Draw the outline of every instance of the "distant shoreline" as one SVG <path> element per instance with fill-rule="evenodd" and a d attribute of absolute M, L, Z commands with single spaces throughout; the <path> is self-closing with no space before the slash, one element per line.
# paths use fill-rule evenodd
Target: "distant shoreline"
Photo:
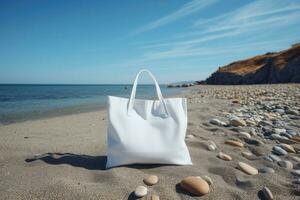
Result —
<path fill-rule="evenodd" d="M 94 100 L 91 102 L 86 102 L 76 105 L 72 105 L 66 106 L 62 103 L 59 107 L 39 110 L 39 109 L 28 111 L 20 112 L 4 113 L 4 114 L 0 112 L 0 126 L 3 126 L 11 124 L 43 119 L 47 119 L 57 117 L 69 115 L 74 115 L 79 114 L 106 110 L 106 95 L 101 96 L 103 97 L 99 97 L 99 100 Z M 178 90 L 171 88 L 166 89 L 171 93 L 163 96 L 168 98 L 188 93 L 189 89 L 184 89 Z M 128 89 L 130 93 L 131 88 L 128 88 Z M 153 98 L 155 98 L 155 94 L 153 94 Z M 119 85 L 123 87 L 126 85 Z M 76 84 L 71 86 L 77 86 Z M 60 100 L 64 102 L 64 99 Z M 0 103 L 6 103 L 5 101 Z M 147 90 L 143 92 L 148 92 Z M 115 96 L 120 96 L 116 94 Z M 69 101 L 71 100 L 65 99 Z M 32 85 L 27 85 L 30 86 Z M 52 85 L 55 86 L 57 85 Z M 109 86 L 111 85 L 106 85 Z"/>

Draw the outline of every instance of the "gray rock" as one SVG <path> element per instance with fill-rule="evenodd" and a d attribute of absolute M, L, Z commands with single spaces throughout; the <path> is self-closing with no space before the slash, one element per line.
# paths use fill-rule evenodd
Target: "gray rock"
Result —
<path fill-rule="evenodd" d="M 263 173 L 274 173 L 275 171 L 273 168 L 269 167 L 264 167 L 258 170 L 260 171 L 258 172 Z"/>
<path fill-rule="evenodd" d="M 300 158 L 296 156 L 292 156 L 292 160 L 293 160 L 298 163 L 300 163 Z"/>
<path fill-rule="evenodd" d="M 273 162 L 273 159 L 268 155 L 266 156 L 264 156 L 263 159 L 270 162 Z"/>
<path fill-rule="evenodd" d="M 291 173 L 296 176 L 300 176 L 300 170 L 293 170 Z"/>
<path fill-rule="evenodd" d="M 299 178 L 295 180 L 292 182 L 295 184 L 300 184 L 300 178 Z"/>
<path fill-rule="evenodd" d="M 283 137 L 278 134 L 272 134 L 270 137 L 270 139 L 276 140 L 277 139 L 283 139 L 281 138 Z"/>
<path fill-rule="evenodd" d="M 273 125 L 272 122 L 264 120 L 263 120 L 259 122 L 259 125 L 264 126 L 272 126 Z"/>
<path fill-rule="evenodd" d="M 282 159 L 277 156 L 273 154 L 270 154 L 269 157 L 275 162 L 277 162 L 282 161 L 280 160 Z"/>
<path fill-rule="evenodd" d="M 296 136 L 297 134 L 295 131 L 291 130 L 287 130 L 287 134 L 291 135 L 292 136 Z"/>
<path fill-rule="evenodd" d="M 293 169 L 293 164 L 289 161 L 279 161 L 278 164 L 279 166 L 285 168 L 289 170 Z"/>
<path fill-rule="evenodd" d="M 287 155 L 287 152 L 282 148 L 278 146 L 274 146 L 276 147 L 273 147 L 273 152 L 278 155 Z"/>
<path fill-rule="evenodd" d="M 241 119 L 238 117 L 235 116 L 231 118 L 230 121 L 230 125 L 235 126 L 246 126 L 246 122 L 242 119 Z"/>
<path fill-rule="evenodd" d="M 214 118 L 215 119 L 211 119 L 210 122 L 212 124 L 219 126 L 226 126 L 226 123 L 221 121 L 221 120 Z"/>
<path fill-rule="evenodd" d="M 280 114 L 284 114 L 285 112 L 285 110 L 283 109 L 275 109 L 274 111 Z"/>
<path fill-rule="evenodd" d="M 274 132 L 277 134 L 286 133 L 286 129 L 276 128 L 275 127 Z"/>
<path fill-rule="evenodd" d="M 270 190 L 270 189 L 265 186 L 262 190 L 263 193 L 266 200 L 273 200 L 274 199 L 273 195 Z"/>

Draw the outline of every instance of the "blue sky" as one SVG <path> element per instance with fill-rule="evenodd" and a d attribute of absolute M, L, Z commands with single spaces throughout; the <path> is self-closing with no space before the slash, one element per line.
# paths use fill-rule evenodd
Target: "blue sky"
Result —
<path fill-rule="evenodd" d="M 40 1 L 22 0 L 18 1 L 10 0 L 0 1 L 0 83 L 131 83 L 134 75 L 140 68 L 148 68 L 155 74 L 161 83 L 165 83 L 190 80 L 201 80 L 206 78 L 220 66 L 224 65 L 237 60 L 272 51 L 277 51 L 288 47 L 294 43 L 300 42 L 300 0 L 258 0 L 254 1 L 244 0 L 192 0 L 188 1 L 178 0 L 142 0 L 101 0 L 97 1 L 59 0 Z"/>

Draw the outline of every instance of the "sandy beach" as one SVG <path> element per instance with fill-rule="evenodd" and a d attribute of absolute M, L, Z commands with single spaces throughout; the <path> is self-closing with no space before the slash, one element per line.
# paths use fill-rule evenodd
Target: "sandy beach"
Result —
<path fill-rule="evenodd" d="M 300 167 L 300 142 L 299 138 L 300 130 L 300 84 L 285 84 L 281 85 L 231 86 L 194 86 L 186 96 L 188 100 L 188 127 L 186 140 L 194 166 L 137 165 L 118 167 L 106 170 L 106 127 L 107 119 L 105 110 L 30 121 L 0 126 L 0 199 L 98 199 L 108 200 L 135 199 L 133 192 L 137 186 L 144 185 L 143 178 L 153 174 L 159 176 L 159 181 L 156 185 L 148 187 L 148 195 L 141 199 L 151 199 L 151 194 L 158 194 L 161 200 L 190 199 L 237 199 L 250 200 L 262 198 L 261 190 L 265 185 L 269 188 L 275 199 L 300 199 L 300 174 L 296 174 Z M 209 194 L 199 197 L 195 197 L 181 188 L 179 184 L 185 176 L 209 176 L 213 181 Z M 293 164 L 292 169 L 283 164 L 270 158 L 274 145 L 284 143 L 292 146 L 295 151 L 276 157 Z M 239 162 L 244 162 L 258 169 L 259 173 L 255 175 L 249 175 L 237 168 Z M 241 142 L 245 147 L 239 148 L 224 143 L 230 139 Z M 233 115 L 244 121 L 245 125 L 235 126 L 230 119 Z M 227 161 L 218 158 L 218 152 L 223 152 L 229 155 L 233 160 Z M 208 150 L 209 141 L 213 141 L 217 148 L 213 150 Z M 275 172 L 265 172 L 264 167 L 272 168 Z M 247 156 L 243 156 L 241 152 L 248 152 Z"/>

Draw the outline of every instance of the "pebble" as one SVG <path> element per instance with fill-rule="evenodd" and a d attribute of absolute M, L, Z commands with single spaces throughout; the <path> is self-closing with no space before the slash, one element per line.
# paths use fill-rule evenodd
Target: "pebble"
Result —
<path fill-rule="evenodd" d="M 256 155 L 256 156 L 260 156 L 264 155 L 263 149 L 255 147 L 256 148 L 252 148 L 250 149 L 252 153 Z"/>
<path fill-rule="evenodd" d="M 207 147 L 207 148 L 209 151 L 213 151 L 216 150 L 215 146 L 211 144 L 210 143 Z"/>
<path fill-rule="evenodd" d="M 138 197 L 142 197 L 146 196 L 148 191 L 146 187 L 144 186 L 140 186 L 136 187 L 136 188 L 134 192 L 135 196 Z"/>
<path fill-rule="evenodd" d="M 151 198 L 151 200 L 159 200 L 160 199 L 158 195 L 152 195 Z"/>
<path fill-rule="evenodd" d="M 279 146 L 285 150 L 290 153 L 296 153 L 296 152 L 293 146 L 286 144 L 281 144 L 283 143 L 279 144 Z"/>
<path fill-rule="evenodd" d="M 144 178 L 143 182 L 147 185 L 150 186 L 155 185 L 158 181 L 158 177 L 156 175 L 152 175 L 150 176 L 149 176 L 145 178 Z"/>
<path fill-rule="evenodd" d="M 270 189 L 265 186 L 262 190 L 263 193 L 266 200 L 273 200 L 274 199 L 273 195 L 270 190 Z"/>
<path fill-rule="evenodd" d="M 269 167 L 264 167 L 258 170 L 260 171 L 258 172 L 263 173 L 274 173 L 275 171 L 273 168 Z"/>
<path fill-rule="evenodd" d="M 298 136 L 293 136 L 292 139 L 293 140 L 297 142 L 300 142 L 300 137 Z"/>
<path fill-rule="evenodd" d="M 244 138 L 244 141 L 249 144 L 259 146 L 265 144 L 263 142 L 257 139 L 255 139 L 249 138 L 251 139 L 247 138 Z"/>
<path fill-rule="evenodd" d="M 255 156 L 250 152 L 242 152 L 242 154 L 241 152 L 242 156 L 250 160 L 256 159 L 255 158 Z"/>
<path fill-rule="evenodd" d="M 186 139 L 191 139 L 195 137 L 193 134 L 188 134 L 187 136 L 186 134 Z"/>
<path fill-rule="evenodd" d="M 211 178 L 207 176 L 203 176 L 202 179 L 206 181 L 209 185 L 213 185 L 213 182 Z"/>
<path fill-rule="evenodd" d="M 269 156 L 264 156 L 263 159 L 270 162 L 273 162 L 273 159 Z"/>
<path fill-rule="evenodd" d="M 228 125 L 224 122 L 223 122 L 218 119 L 214 119 L 216 118 L 212 119 L 211 118 L 210 123 L 218 126 L 225 126 Z"/>
<path fill-rule="evenodd" d="M 300 184 L 300 178 L 299 178 L 295 180 L 294 179 L 293 183 L 298 184 Z"/>
<path fill-rule="evenodd" d="M 270 154 L 269 156 L 272 160 L 276 162 L 280 162 L 281 160 L 281 158 L 273 154 Z"/>
<path fill-rule="evenodd" d="M 232 117 L 234 118 L 230 119 L 230 125 L 235 126 L 246 126 L 246 122 L 244 120 L 237 117 Z"/>
<path fill-rule="evenodd" d="M 287 155 L 287 152 L 282 148 L 278 146 L 274 146 L 273 148 L 273 152 L 278 155 Z"/>
<path fill-rule="evenodd" d="M 239 135 L 243 136 L 250 139 L 251 137 L 251 135 L 249 133 L 245 132 L 240 132 Z"/>
<path fill-rule="evenodd" d="M 270 137 L 270 139 L 276 140 L 283 139 L 281 138 L 283 137 L 278 134 L 272 134 Z"/>
<path fill-rule="evenodd" d="M 209 193 L 209 186 L 207 182 L 201 178 L 198 178 L 194 176 L 189 176 L 187 177 L 186 177 L 181 181 L 180 186 L 184 189 L 193 194 L 199 196 L 204 195 L 208 193 Z"/>
<path fill-rule="evenodd" d="M 293 174 L 297 176 L 300 176 L 300 170 L 293 170 L 292 173 Z"/>
<path fill-rule="evenodd" d="M 228 155 L 222 152 L 219 152 L 218 157 L 223 160 L 227 161 L 231 161 L 232 160 L 231 156 Z"/>
<path fill-rule="evenodd" d="M 300 163 L 300 158 L 296 156 L 292 156 L 292 160 L 294 160 L 296 162 Z"/>
<path fill-rule="evenodd" d="M 244 145 L 244 144 L 238 141 L 232 140 L 228 140 L 224 142 L 226 143 L 224 144 L 230 144 L 228 145 L 239 147 L 243 147 Z"/>
<path fill-rule="evenodd" d="M 243 162 L 239 162 L 238 165 L 239 169 L 240 169 L 244 172 L 249 175 L 254 175 L 258 174 L 258 170 L 255 168 L 251 166 L 250 165 Z"/>
<path fill-rule="evenodd" d="M 274 131 L 276 134 L 286 133 L 286 129 L 275 128 Z"/>
<path fill-rule="evenodd" d="M 279 161 L 278 164 L 279 166 L 285 168 L 289 170 L 292 170 L 293 168 L 293 164 L 289 161 Z"/>
<path fill-rule="evenodd" d="M 292 130 L 287 130 L 287 133 L 292 136 L 296 136 L 298 134 L 294 131 Z"/>

